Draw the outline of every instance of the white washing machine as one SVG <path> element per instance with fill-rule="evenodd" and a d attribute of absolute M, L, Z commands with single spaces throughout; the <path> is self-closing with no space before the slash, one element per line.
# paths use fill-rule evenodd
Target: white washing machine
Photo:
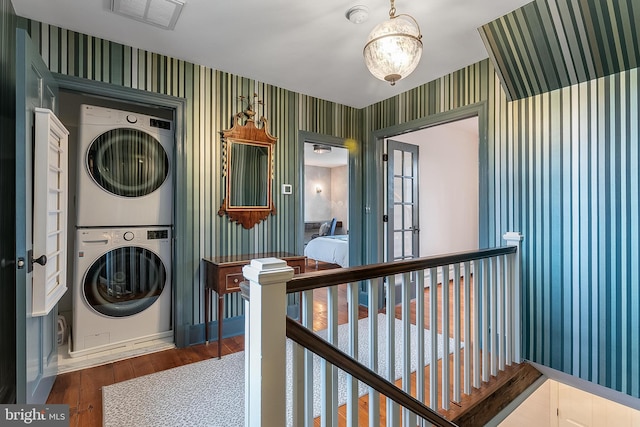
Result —
<path fill-rule="evenodd" d="M 84 227 L 173 225 L 173 197 L 172 174 L 174 135 L 173 123 L 164 119 L 125 111 L 88 105 L 81 105 L 79 124 L 78 167 L 76 202 L 77 217 L 76 226 Z"/>
<path fill-rule="evenodd" d="M 159 227 L 78 229 L 76 237 L 75 268 L 75 281 L 73 289 L 73 312 L 71 357 L 75 357 L 123 347 L 129 348 L 151 340 L 172 339 L 171 317 L 172 307 L 171 272 L 172 246 L 171 227 Z"/>

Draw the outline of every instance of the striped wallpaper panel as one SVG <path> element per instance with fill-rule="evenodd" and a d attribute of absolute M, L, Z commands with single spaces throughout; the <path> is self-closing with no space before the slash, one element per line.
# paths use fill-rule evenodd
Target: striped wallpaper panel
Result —
<path fill-rule="evenodd" d="M 479 226 L 487 231 L 489 246 L 502 245 L 502 233 L 509 231 L 523 232 L 523 355 L 529 360 L 640 398 L 640 187 L 639 87 L 637 68 L 509 103 L 490 60 L 486 60 L 364 109 L 366 165 L 366 205 L 375 206 L 381 183 L 375 175 L 374 141 L 370 129 L 382 129 L 478 103 L 486 103 L 488 111 L 487 135 L 488 145 L 488 216 Z M 366 224 L 366 229 L 375 230 L 377 213 Z M 369 260 L 375 260 L 375 253 L 369 253 Z"/>
<path fill-rule="evenodd" d="M 480 28 L 486 46 L 499 71 L 510 99 L 520 99 L 638 67 L 640 63 L 640 3 L 635 0 L 536 0 Z"/>
<path fill-rule="evenodd" d="M 638 154 L 638 70 L 634 69 L 513 103 L 512 113 L 519 123 L 515 140 L 520 173 L 519 219 L 529 238 L 524 242 L 525 272 L 528 287 L 524 301 L 529 314 L 525 321 L 525 353 L 547 365 L 635 396 L 640 397 L 640 317 L 640 293 L 638 221 L 640 158 Z"/>
<path fill-rule="evenodd" d="M 202 289 L 202 275 L 199 258 L 204 255 L 294 248 L 296 230 L 290 226 L 301 201 L 277 194 L 275 203 L 278 213 L 249 232 L 216 215 L 222 196 L 219 131 L 229 126 L 231 115 L 239 110 L 237 96 L 257 92 L 263 100 L 272 135 L 277 135 L 275 188 L 297 181 L 297 130 L 356 138 L 363 154 L 363 204 L 372 208 L 371 214 L 363 215 L 363 248 L 375 246 L 382 185 L 376 172 L 379 148 L 374 145 L 373 131 L 412 122 L 479 103 L 487 106 L 487 216 L 481 224 L 489 246 L 502 245 L 501 235 L 507 231 L 523 232 L 523 352 L 527 359 L 640 398 L 640 295 L 639 186 L 638 68 L 580 82 L 567 81 L 566 87 L 523 99 L 510 102 L 491 61 L 484 60 L 402 94 L 358 110 L 279 89 L 266 84 L 33 22 L 30 28 L 53 72 L 60 72 L 186 98 L 188 102 L 186 151 L 177 156 L 189 172 L 183 194 L 185 205 L 180 220 L 185 231 L 178 284 Z M 193 325 L 203 321 L 202 302 L 197 291 L 185 318 L 180 320 Z M 232 297 L 228 303 L 227 318 L 243 313 L 240 302 Z M 612 43 L 626 31 L 622 25 L 611 29 Z M 376 261 L 374 252 L 364 254 L 365 261 Z M 632 12 L 637 12 L 635 2 L 626 2 Z"/>
<path fill-rule="evenodd" d="M 177 287 L 196 290 L 192 301 L 180 301 L 184 306 L 185 318 L 177 320 L 183 325 L 198 325 L 204 321 L 204 302 L 203 298 L 204 274 L 201 257 L 271 251 L 295 251 L 298 229 L 291 226 L 300 205 L 296 195 L 282 195 L 279 190 L 282 183 L 295 184 L 301 180 L 298 174 L 298 129 L 345 138 L 360 139 L 359 112 L 355 109 L 289 91 L 263 83 L 161 55 L 33 21 L 28 21 L 28 30 L 35 43 L 39 45 L 42 56 L 52 72 L 183 98 L 187 100 L 185 151 L 176 153 L 176 160 L 186 172 L 184 188 L 176 188 L 178 208 L 176 215 L 177 249 Z M 220 131 L 231 127 L 233 115 L 247 107 L 239 99 L 240 95 L 252 97 L 254 92 L 265 104 L 257 112 L 268 119 L 270 132 L 278 138 L 275 149 L 274 201 L 277 213 L 249 231 L 217 214 L 223 198 L 224 184 L 222 173 Z M 243 304 L 238 294 L 227 295 L 225 318 L 243 315 Z M 214 308 L 212 319 L 218 318 Z"/>

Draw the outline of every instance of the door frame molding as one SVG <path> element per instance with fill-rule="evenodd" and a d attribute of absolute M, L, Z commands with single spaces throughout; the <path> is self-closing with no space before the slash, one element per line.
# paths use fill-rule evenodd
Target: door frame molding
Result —
<path fill-rule="evenodd" d="M 368 202 L 367 206 L 371 209 L 372 215 L 367 215 L 365 224 L 371 242 L 365 249 L 365 262 L 370 263 L 379 263 L 384 259 L 384 239 L 380 237 L 384 232 L 384 226 L 381 219 L 384 212 L 384 204 L 383 197 L 378 196 L 383 192 L 385 166 L 382 159 L 384 151 L 384 139 L 389 138 L 443 124 L 473 117 L 478 117 L 479 143 L 478 151 L 479 168 L 479 247 L 486 247 L 488 243 L 488 213 L 489 175 L 488 166 L 487 101 L 482 101 L 477 103 L 403 123 L 373 131 L 370 140 L 371 153 L 373 157 L 370 166 L 375 172 L 372 177 L 370 185 L 366 186 L 365 191 Z"/>
<path fill-rule="evenodd" d="M 167 108 L 174 111 L 175 136 L 174 159 L 172 167 L 174 167 L 173 182 L 174 194 L 173 259 L 186 259 L 185 248 L 180 243 L 179 236 L 186 236 L 186 213 L 176 207 L 186 206 L 187 182 L 187 175 L 186 164 L 182 158 L 185 151 L 187 112 L 187 99 L 106 83 L 58 73 L 52 73 L 61 90 L 73 91 L 90 96 L 99 96 L 138 105 Z M 184 347 L 190 344 L 189 339 L 188 325 L 191 314 L 189 307 L 193 299 L 193 289 L 183 281 L 178 281 L 177 277 L 184 277 L 186 263 L 172 263 L 173 316 L 172 322 L 176 347 Z"/>
<path fill-rule="evenodd" d="M 297 205 L 302 207 L 296 213 L 297 232 L 296 245 L 296 252 L 300 254 L 304 253 L 304 178 L 305 174 L 304 153 L 304 149 L 305 143 L 315 143 L 348 149 L 349 152 L 348 158 L 349 194 L 348 202 L 349 204 L 349 240 L 356 242 L 361 242 L 362 226 L 356 207 L 362 205 L 362 197 L 361 192 L 357 190 L 361 187 L 361 171 L 362 165 L 355 153 L 347 147 L 345 138 L 301 130 L 298 130 L 298 178 L 299 187 L 296 193 L 298 199 L 293 202 Z M 349 266 L 362 265 L 361 248 L 351 244 L 349 246 Z"/>

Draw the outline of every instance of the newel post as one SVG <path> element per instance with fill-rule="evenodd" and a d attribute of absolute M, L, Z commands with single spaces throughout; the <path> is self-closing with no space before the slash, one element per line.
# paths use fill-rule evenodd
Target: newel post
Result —
<path fill-rule="evenodd" d="M 514 337 L 514 354 L 513 358 L 516 363 L 522 362 L 521 355 L 521 338 L 522 334 L 521 325 L 521 288 L 522 284 L 521 275 L 522 253 L 522 241 L 524 237 L 520 232 L 508 232 L 502 235 L 508 246 L 517 246 L 517 252 L 513 263 L 511 279 L 513 294 L 513 305 L 514 329 L 513 333 Z"/>
<path fill-rule="evenodd" d="M 285 261 L 275 258 L 253 259 L 250 264 L 243 267 L 243 275 L 249 282 L 249 287 L 244 287 L 243 291 L 245 302 L 245 426 L 257 427 L 285 426 L 286 408 L 286 282 L 293 277 L 294 271 Z"/>

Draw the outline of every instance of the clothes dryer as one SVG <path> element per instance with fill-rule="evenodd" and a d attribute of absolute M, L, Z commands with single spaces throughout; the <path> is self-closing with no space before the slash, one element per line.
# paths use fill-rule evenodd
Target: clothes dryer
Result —
<path fill-rule="evenodd" d="M 155 117 L 113 109 L 82 104 L 80 113 L 79 130 L 76 207 L 77 212 L 76 225 L 82 227 L 173 225 L 173 199 L 172 170 L 174 139 L 173 122 Z"/>
<path fill-rule="evenodd" d="M 172 250 L 171 227 L 142 227 L 109 229 L 94 228 L 77 230 L 75 261 L 75 281 L 73 291 L 73 311 L 71 356 L 75 357 L 118 348 L 136 346 L 142 342 L 161 339 L 170 340 L 172 336 L 171 319 L 172 306 L 171 267 Z"/>

